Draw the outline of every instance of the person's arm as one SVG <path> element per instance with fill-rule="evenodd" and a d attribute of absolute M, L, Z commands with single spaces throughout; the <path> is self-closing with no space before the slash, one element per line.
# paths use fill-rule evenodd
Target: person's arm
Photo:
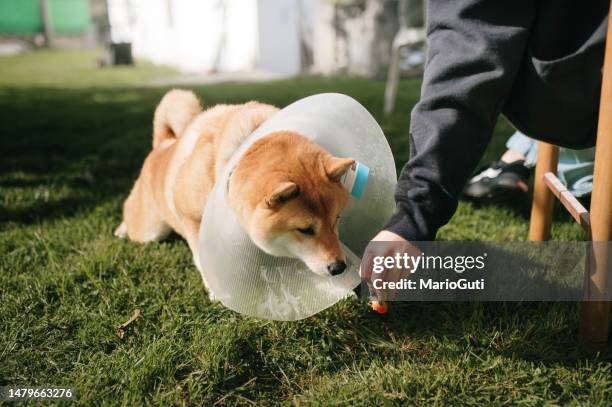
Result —
<path fill-rule="evenodd" d="M 474 170 L 490 140 L 496 121 L 512 87 L 514 79 L 524 56 L 529 30 L 535 14 L 535 2 L 531 0 L 510 1 L 492 0 L 430 0 L 427 5 L 427 57 L 420 100 L 413 110 L 411 118 L 411 157 L 400 174 L 396 192 L 397 210 L 384 229 L 412 241 L 433 240 L 439 228 L 448 222 L 456 210 L 459 195 L 465 183 Z"/>

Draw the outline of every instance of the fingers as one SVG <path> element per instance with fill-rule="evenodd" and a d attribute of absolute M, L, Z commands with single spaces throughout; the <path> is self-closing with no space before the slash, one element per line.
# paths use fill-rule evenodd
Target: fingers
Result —
<path fill-rule="evenodd" d="M 381 272 L 374 271 L 374 259 L 378 257 L 384 258 L 390 256 L 394 256 L 396 245 L 391 245 L 376 243 L 371 243 L 366 249 L 363 257 L 362 266 L 362 280 L 366 282 L 370 294 L 375 296 L 380 301 L 384 301 L 389 298 L 389 289 L 384 289 L 380 285 L 378 289 L 374 286 L 374 281 L 381 280 L 378 282 L 391 281 L 395 278 L 394 274 L 396 274 L 394 269 L 385 269 Z"/>
<path fill-rule="evenodd" d="M 412 256 L 418 256 L 422 253 L 419 249 L 404 239 L 390 232 L 383 231 L 374 238 L 367 247 L 364 254 L 361 269 L 361 274 L 362 280 L 366 282 L 370 294 L 376 297 L 378 301 L 387 301 L 396 297 L 396 290 L 388 288 L 385 283 L 401 281 L 402 278 L 409 278 L 411 274 L 409 270 L 402 269 L 398 269 L 394 266 L 389 268 L 387 263 L 381 270 L 374 270 L 375 260 L 390 258 L 394 258 L 398 254 Z M 377 266 L 381 264 L 379 260 Z"/>
<path fill-rule="evenodd" d="M 375 290 L 372 283 L 373 265 L 373 260 L 377 255 L 374 244 L 369 244 L 366 249 L 363 258 L 361 267 L 362 275 L 362 281 L 366 282 L 370 295 L 375 295 Z"/>

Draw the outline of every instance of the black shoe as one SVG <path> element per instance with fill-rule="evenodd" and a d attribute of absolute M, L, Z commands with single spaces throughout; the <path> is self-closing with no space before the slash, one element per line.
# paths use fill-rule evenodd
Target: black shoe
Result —
<path fill-rule="evenodd" d="M 528 181 L 530 173 L 530 169 L 525 166 L 524 161 L 521 160 L 510 163 L 499 161 L 483 169 L 478 170 L 475 175 L 469 180 L 462 193 L 464 199 L 473 201 L 479 203 L 497 203 L 518 198 L 524 198 L 528 192 Z"/>

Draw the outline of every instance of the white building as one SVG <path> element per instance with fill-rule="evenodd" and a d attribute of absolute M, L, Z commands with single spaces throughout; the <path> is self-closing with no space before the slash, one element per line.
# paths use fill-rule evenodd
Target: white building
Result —
<path fill-rule="evenodd" d="M 131 42 L 134 56 L 160 64 L 169 65 L 184 71 L 213 72 L 226 72 L 260 70 L 285 75 L 298 74 L 310 61 L 314 22 L 319 0 L 108 0 L 108 11 L 111 28 L 111 38 L 113 42 Z"/>
<path fill-rule="evenodd" d="M 107 0 L 112 42 L 131 42 L 134 56 L 160 64 L 173 66 L 183 71 L 204 73 L 209 72 L 259 71 L 283 76 L 298 74 L 306 70 L 328 74 L 340 72 L 375 77 L 385 73 L 389 59 L 391 42 L 397 30 L 397 0 Z"/>

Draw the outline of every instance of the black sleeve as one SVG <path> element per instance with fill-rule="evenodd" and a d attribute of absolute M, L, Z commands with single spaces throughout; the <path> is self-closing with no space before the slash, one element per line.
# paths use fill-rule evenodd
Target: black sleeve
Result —
<path fill-rule="evenodd" d="M 456 210 L 459 195 L 465 183 L 475 168 L 491 138 L 495 123 L 508 96 L 525 52 L 525 48 L 535 11 L 534 0 L 429 0 L 427 6 L 427 57 L 420 100 L 412 111 L 410 131 L 411 158 L 400 173 L 396 193 L 397 210 L 384 228 L 410 240 L 433 240 L 439 228 L 448 222 Z"/>

